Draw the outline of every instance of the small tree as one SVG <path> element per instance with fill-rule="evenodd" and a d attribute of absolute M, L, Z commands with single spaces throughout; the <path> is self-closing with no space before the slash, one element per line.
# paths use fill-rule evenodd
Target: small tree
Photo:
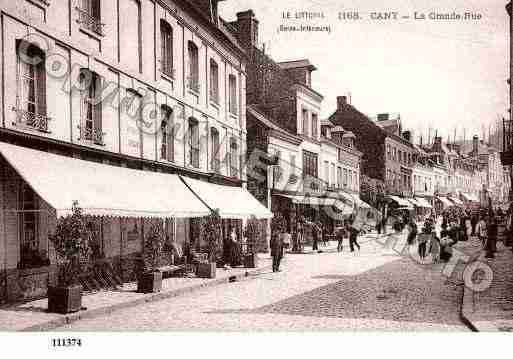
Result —
<path fill-rule="evenodd" d="M 158 267 L 159 261 L 166 239 L 162 221 L 159 220 L 153 223 L 147 235 L 144 243 L 143 258 L 144 272 L 151 272 L 155 271 Z"/>
<path fill-rule="evenodd" d="M 218 212 L 216 211 L 203 219 L 202 226 L 202 231 L 203 237 L 207 244 L 208 258 L 211 263 L 216 262 L 217 258 L 217 252 L 219 247 L 218 242 L 221 238 L 221 219 Z"/>
<path fill-rule="evenodd" d="M 72 214 L 65 217 L 61 217 L 57 221 L 55 232 L 48 237 L 53 244 L 58 258 L 58 285 L 62 287 L 66 287 L 78 284 L 78 276 L 85 264 L 89 261 L 90 253 L 90 242 L 92 238 L 92 233 L 88 228 L 82 210 L 75 201 L 72 208 Z"/>
<path fill-rule="evenodd" d="M 248 220 L 246 224 L 245 232 L 245 236 L 247 239 L 248 253 L 252 254 L 256 253 L 257 249 L 257 245 L 261 234 L 261 227 L 259 222 L 253 214 Z"/>

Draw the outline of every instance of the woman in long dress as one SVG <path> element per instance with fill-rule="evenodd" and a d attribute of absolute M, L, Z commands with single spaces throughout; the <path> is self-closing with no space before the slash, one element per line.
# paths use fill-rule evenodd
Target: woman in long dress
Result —
<path fill-rule="evenodd" d="M 230 257 L 231 257 L 230 263 L 231 261 L 231 267 L 235 267 L 241 265 L 241 251 L 240 244 L 238 240 L 236 232 L 234 227 L 232 227 L 230 231 L 230 245 L 231 253 Z"/>

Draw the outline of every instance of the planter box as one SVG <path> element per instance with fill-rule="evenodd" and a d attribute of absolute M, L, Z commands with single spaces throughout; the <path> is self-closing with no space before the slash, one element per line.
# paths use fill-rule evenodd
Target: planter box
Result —
<path fill-rule="evenodd" d="M 196 275 L 200 278 L 216 278 L 216 264 L 217 263 L 214 262 L 210 263 L 199 263 L 197 266 L 197 271 Z"/>
<path fill-rule="evenodd" d="M 258 266 L 258 256 L 255 252 L 255 254 L 249 254 L 244 256 L 244 267 L 247 268 L 257 268 Z"/>
<path fill-rule="evenodd" d="M 142 273 L 139 278 L 137 284 L 137 292 L 142 293 L 153 293 L 160 292 L 162 288 L 162 272 L 151 272 L 149 273 Z"/>
<path fill-rule="evenodd" d="M 66 314 L 76 312 L 80 310 L 82 306 L 82 291 L 83 289 L 81 285 L 75 285 L 77 286 L 63 287 L 48 287 L 48 311 L 54 313 Z"/>

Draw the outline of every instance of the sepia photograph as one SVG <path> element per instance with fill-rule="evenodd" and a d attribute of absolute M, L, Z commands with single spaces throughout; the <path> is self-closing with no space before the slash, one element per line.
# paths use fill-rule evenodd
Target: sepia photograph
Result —
<path fill-rule="evenodd" d="M 91 333 L 117 336 L 130 346 L 143 343 L 123 335 L 152 332 L 161 342 L 186 332 L 193 352 L 200 336 L 216 333 L 284 335 L 273 344 L 283 349 L 293 342 L 323 340 L 336 333 L 369 335 L 363 344 L 380 334 L 422 333 L 426 335 L 513 332 L 513 215 L 512 32 L 512 3 L 507 0 L 237 0 L 0 0 L 0 343 L 23 337 L 44 339 L 43 351 L 81 350 Z M 245 356 L 264 350 L 254 340 L 233 354 Z M 421 339 L 419 345 L 438 355 L 436 336 Z"/>

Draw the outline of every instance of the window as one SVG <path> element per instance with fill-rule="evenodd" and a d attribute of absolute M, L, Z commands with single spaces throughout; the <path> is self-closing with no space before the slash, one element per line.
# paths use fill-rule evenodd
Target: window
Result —
<path fill-rule="evenodd" d="M 343 170 L 343 187 L 346 188 L 348 184 L 348 171 L 345 167 Z"/>
<path fill-rule="evenodd" d="M 172 109 L 167 106 L 163 106 L 161 107 L 163 117 L 161 125 L 162 134 L 161 145 L 161 158 L 171 162 L 174 161 L 174 130 L 173 113 Z"/>
<path fill-rule="evenodd" d="M 289 175 L 289 183 L 296 183 L 297 179 L 296 174 L 296 155 L 290 155 L 290 159 L 289 168 L 290 166 Z"/>
<path fill-rule="evenodd" d="M 402 154 L 401 150 L 398 150 L 398 162 L 402 162 Z"/>
<path fill-rule="evenodd" d="M 189 121 L 189 165 L 195 168 L 199 168 L 199 153 L 200 149 L 199 138 L 199 125 L 197 120 L 191 118 Z"/>
<path fill-rule="evenodd" d="M 396 148 L 393 148 L 393 160 L 396 161 L 397 159 L 397 155 Z"/>
<path fill-rule="evenodd" d="M 278 183 L 281 181 L 283 172 L 282 170 L 282 166 L 281 151 L 277 150 L 276 149 L 275 156 L 277 159 L 277 165 L 272 166 L 273 172 L 273 187 L 274 189 L 274 184 Z"/>
<path fill-rule="evenodd" d="M 350 189 L 353 189 L 353 179 L 352 181 L 353 174 L 351 170 L 348 170 L 348 185 Z"/>
<path fill-rule="evenodd" d="M 230 142 L 230 176 L 233 177 L 238 177 L 238 171 L 239 165 L 238 160 L 239 162 L 237 140 L 233 137 Z"/>
<path fill-rule="evenodd" d="M 333 187 L 337 186 L 336 185 L 336 177 L 335 164 L 332 163 L 331 166 L 331 178 L 330 185 Z"/>
<path fill-rule="evenodd" d="M 211 165 L 212 171 L 216 173 L 220 173 L 220 149 L 219 132 L 214 126 L 211 130 Z"/>
<path fill-rule="evenodd" d="M 36 46 L 25 41 L 18 41 L 17 46 L 17 107 L 16 105 L 17 119 L 16 124 L 41 131 L 48 131 L 48 122 L 46 100 L 46 85 L 45 56 L 44 52 Z"/>
<path fill-rule="evenodd" d="M 343 168 L 339 167 L 337 169 L 337 187 L 340 188 L 342 187 L 342 169 Z"/>
<path fill-rule="evenodd" d="M 78 15 L 78 22 L 82 27 L 86 29 L 94 32 L 99 35 L 103 35 L 103 32 L 101 20 L 101 5 L 100 0 L 79 0 L 80 5 L 77 9 Z"/>
<path fill-rule="evenodd" d="M 200 90 L 199 83 L 199 61 L 198 48 L 192 41 L 188 41 L 188 46 L 189 73 L 188 80 L 188 88 L 194 92 L 198 94 Z"/>
<path fill-rule="evenodd" d="M 161 72 L 170 77 L 174 79 L 175 75 L 173 65 L 173 31 L 171 26 L 165 21 L 161 19 L 160 23 L 161 43 Z"/>
<path fill-rule="evenodd" d="M 327 185 L 331 184 L 330 183 L 329 167 L 329 163 L 328 161 L 324 161 L 324 172 L 325 172 L 324 176 L 324 180 L 325 180 Z"/>
<path fill-rule="evenodd" d="M 309 130 L 308 112 L 307 110 L 303 109 L 302 112 L 302 123 L 303 135 L 308 137 L 309 135 L 308 128 Z"/>
<path fill-rule="evenodd" d="M 236 76 L 234 75 L 229 75 L 229 110 L 231 114 L 236 115 L 237 115 L 237 83 Z"/>
<path fill-rule="evenodd" d="M 391 158 L 391 151 L 390 146 L 391 145 L 387 144 L 387 159 L 390 160 Z"/>
<path fill-rule="evenodd" d="M 317 139 L 318 135 L 318 130 L 317 132 L 318 124 L 318 118 L 317 114 L 312 114 L 312 132 L 311 130 L 312 136 L 313 138 Z"/>
<path fill-rule="evenodd" d="M 212 59 L 210 61 L 210 101 L 216 104 L 219 105 L 219 71 L 217 63 Z"/>
<path fill-rule="evenodd" d="M 39 223 L 38 224 L 39 206 L 37 198 L 33 190 L 26 184 L 22 183 L 19 193 L 19 215 L 20 247 L 20 266 L 23 268 L 38 266 L 42 265 L 40 258 L 38 231 Z"/>
<path fill-rule="evenodd" d="M 102 146 L 104 143 L 103 139 L 104 135 L 102 131 L 102 113 L 101 90 L 101 77 L 97 74 L 87 69 L 81 69 L 80 76 L 80 81 L 82 93 L 81 110 L 80 137 L 81 141 L 88 141 Z"/>
<path fill-rule="evenodd" d="M 318 176 L 318 155 L 314 153 L 307 151 L 303 150 L 303 176 L 309 176 L 317 178 Z"/>

